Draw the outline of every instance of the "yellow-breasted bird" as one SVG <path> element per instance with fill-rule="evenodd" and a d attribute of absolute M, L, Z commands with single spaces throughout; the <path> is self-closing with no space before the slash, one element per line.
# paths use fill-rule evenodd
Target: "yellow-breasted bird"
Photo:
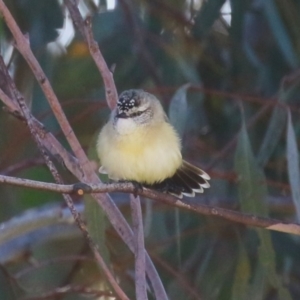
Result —
<path fill-rule="evenodd" d="M 167 117 L 159 100 L 153 95 L 142 90 L 131 89 L 123 92 L 119 97 L 116 108 L 112 112 L 109 120 L 100 132 L 97 143 L 97 152 L 101 163 L 100 172 L 108 174 L 110 179 L 122 181 L 131 181 L 147 187 L 160 190 L 174 195 L 180 198 L 184 195 L 194 197 L 196 193 L 202 193 L 204 188 L 209 188 L 209 175 L 205 172 L 182 159 L 181 150 L 181 141 L 173 126 L 169 122 Z"/>

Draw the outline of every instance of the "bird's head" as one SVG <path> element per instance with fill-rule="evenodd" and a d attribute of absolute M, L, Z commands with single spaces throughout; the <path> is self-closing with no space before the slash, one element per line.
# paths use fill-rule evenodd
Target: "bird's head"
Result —
<path fill-rule="evenodd" d="M 116 110 L 114 116 L 115 120 L 120 119 L 129 119 L 138 125 L 145 125 L 149 124 L 154 120 L 159 119 L 164 113 L 163 109 L 159 101 L 155 96 L 144 91 L 140 90 L 130 89 L 132 90 L 127 90 L 121 93 L 118 100 Z"/>

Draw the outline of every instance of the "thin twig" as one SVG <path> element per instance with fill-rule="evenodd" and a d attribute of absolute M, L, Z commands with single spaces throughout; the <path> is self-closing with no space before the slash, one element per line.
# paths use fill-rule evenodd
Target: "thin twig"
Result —
<path fill-rule="evenodd" d="M 202 215 L 217 216 L 227 220 L 239 223 L 249 226 L 259 227 L 267 229 L 299 235 L 300 235 L 300 224 L 296 223 L 289 223 L 274 219 L 262 217 L 222 208 L 201 204 L 198 202 L 192 202 L 186 203 L 170 195 L 158 192 L 150 189 L 136 190 L 135 186 L 129 182 L 124 183 L 96 184 L 97 185 L 92 184 L 88 185 L 84 183 L 78 183 L 71 185 L 59 185 L 51 183 L 46 183 L 0 175 L 0 183 L 12 184 L 25 187 L 35 188 L 62 193 L 77 193 L 81 194 L 88 193 L 106 193 L 113 192 L 136 193 L 141 196 L 148 198 L 176 207 L 198 213 Z"/>
<path fill-rule="evenodd" d="M 26 159 L 15 164 L 11 165 L 6 168 L 1 170 L 1 173 L 5 175 L 11 175 L 21 171 L 25 169 L 28 169 L 37 166 L 44 165 L 44 161 L 42 158 L 36 157 L 38 158 Z"/>
<path fill-rule="evenodd" d="M 222 150 L 217 153 L 213 159 L 206 167 L 207 171 L 208 171 L 212 168 L 233 149 L 236 144 L 238 139 L 239 133 L 237 133 L 226 145 L 226 146 L 222 148 Z M 249 129 L 263 116 L 264 116 L 267 111 L 272 107 L 271 103 L 267 103 L 252 117 L 248 120 L 247 125 L 246 125 L 248 130 Z"/>
<path fill-rule="evenodd" d="M 145 253 L 144 238 L 144 234 L 142 214 L 141 206 L 140 197 L 130 194 L 130 199 L 131 211 L 133 227 L 135 247 L 135 281 L 136 299 L 146 300 L 148 299 L 147 294 L 147 289 L 145 271 L 146 270 L 145 265 Z"/>
<path fill-rule="evenodd" d="M 22 34 L 15 21 L 2 0 L 0 0 L 0 11 L 8 27 L 11 31 L 16 41 L 16 46 L 30 66 L 32 71 L 37 79 L 63 131 L 79 163 L 72 163 L 71 160 L 66 162 L 70 165 L 65 164 L 80 181 L 91 183 L 99 183 L 100 181 L 89 162 L 72 129 L 68 123 L 57 98 L 53 92 L 48 80 L 37 61 L 34 57 L 30 48 L 28 39 Z M 134 251 L 134 247 L 132 239 L 133 234 L 131 229 L 124 217 L 112 200 L 108 195 L 100 194 L 94 194 L 93 196 L 106 213 L 111 223 L 125 243 L 127 244 L 131 251 Z M 148 254 L 146 254 L 146 265 L 148 277 L 155 292 L 156 298 L 161 299 L 168 299 L 160 278 Z M 56 154 L 64 160 L 65 158 L 69 159 L 65 149 L 64 150 L 55 138 L 51 140 L 55 145 Z M 72 1 L 70 5 L 77 8 L 76 3 Z M 48 143 L 46 147 L 51 149 L 52 144 Z M 93 51 L 97 51 L 98 46 L 93 48 Z M 50 137 L 43 141 L 49 142 Z"/>
<path fill-rule="evenodd" d="M 113 201 L 109 197 L 105 197 L 105 194 L 93 194 L 94 197 L 107 214 L 112 224 L 120 236 L 132 252 L 134 252 L 133 235 L 131 229 L 121 213 Z M 86 179 L 83 175 L 82 170 L 78 168 L 78 160 L 68 153 L 56 139 L 52 134 L 46 131 L 41 123 L 32 117 L 32 121 L 34 122 L 43 138 L 42 143 L 43 141 L 44 146 L 53 156 L 61 158 L 61 160 L 76 177 L 82 180 Z M 158 299 L 167 299 L 167 296 L 164 290 L 161 280 L 147 252 L 146 255 L 146 267 L 147 273 Z M 15 102 L 11 99 L 0 89 L 0 98 L 2 99 L 1 95 L 3 95 L 7 101 L 8 106 L 17 109 L 18 114 L 22 116 L 22 113 L 17 105 L 14 105 Z M 102 184 L 96 175 L 91 177 L 90 183 L 94 183 Z M 24 184 L 27 180 L 21 180 Z M 1 55 L 0 60 L 1 62 Z"/>
<path fill-rule="evenodd" d="M 81 230 L 87 241 L 95 257 L 98 264 L 106 275 L 106 277 L 112 286 L 114 290 L 119 297 L 124 300 L 129 299 L 120 287 L 119 285 L 110 271 L 100 253 L 95 243 L 91 238 L 87 229 L 80 215 L 76 209 L 73 202 L 72 198 L 66 194 L 62 194 L 78 226 Z M 21 109 L 26 119 L 26 121 L 32 136 L 41 152 L 46 163 L 55 180 L 59 184 L 63 184 L 63 181 L 55 166 L 51 160 L 49 156 L 45 150 L 41 141 L 41 137 L 39 133 L 36 129 L 32 120 L 31 114 L 28 108 L 25 103 L 24 98 L 15 90 L 16 95 L 15 95 L 19 103 Z"/>
<path fill-rule="evenodd" d="M 18 50 L 22 55 L 27 62 L 39 83 L 46 97 L 49 101 L 50 106 L 65 136 L 69 143 L 72 148 L 77 150 L 75 154 L 77 156 L 84 157 L 85 155 L 72 129 L 69 124 L 69 123 L 53 90 L 48 79 L 44 73 L 42 69 L 37 60 L 30 49 L 29 38 L 22 33 L 16 22 L 8 9 L 2 0 L 0 0 L 0 12 L 4 19 L 6 24 L 10 30 L 15 40 L 15 45 Z M 86 159 L 85 163 L 88 163 L 88 160 Z"/>
<path fill-rule="evenodd" d="M 85 22 L 80 14 L 76 1 L 72 0 L 65 0 L 64 3 L 68 8 L 73 21 L 75 25 L 82 34 L 88 45 L 89 50 L 102 76 L 104 82 L 106 94 L 106 99 L 110 108 L 113 109 L 116 105 L 118 96 L 111 71 L 109 70 L 100 50 L 98 44 L 94 41 L 91 25 L 91 19 L 87 18 Z M 133 234 L 130 227 L 129 227 L 121 213 L 116 208 L 110 198 L 98 197 L 95 194 L 93 195 L 109 217 L 112 224 L 129 247 L 132 252 L 134 252 L 134 247 L 132 238 Z M 146 254 L 146 265 L 147 273 L 154 291 L 156 298 L 161 300 L 168 299 L 167 295 L 160 278 L 147 252 Z M 86 176 L 89 181 L 84 181 L 85 183 L 90 182 L 98 182 L 100 181 L 88 164 L 84 170 L 87 170 Z M 81 164 L 81 159 L 77 156 L 80 162 Z"/>
<path fill-rule="evenodd" d="M 88 45 L 89 50 L 92 57 L 100 72 L 104 82 L 107 103 L 111 110 L 116 106 L 116 104 L 118 97 L 117 91 L 114 82 L 112 73 L 109 69 L 106 63 L 97 43 L 94 39 L 92 30 L 91 25 L 91 18 L 89 17 L 84 21 L 81 16 L 79 10 L 77 6 L 76 1 L 72 0 L 64 0 L 65 5 L 67 6 L 73 21 L 75 25 L 82 35 Z"/>

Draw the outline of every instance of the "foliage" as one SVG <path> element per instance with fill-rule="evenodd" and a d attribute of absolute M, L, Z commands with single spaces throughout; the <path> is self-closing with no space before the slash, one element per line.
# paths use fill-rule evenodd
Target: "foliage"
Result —
<path fill-rule="evenodd" d="M 246 1 L 232 0 L 229 25 L 225 19 L 230 15 L 223 15 L 222 10 L 225 0 L 190 1 L 178 0 L 119 0 L 114 10 L 108 10 L 104 0 L 97 9 L 88 0 L 80 2 L 82 10 L 91 14 L 93 31 L 108 65 L 112 67 L 118 92 L 131 88 L 142 88 L 158 96 L 182 137 L 184 158 L 208 171 L 212 178 L 211 188 L 202 195 L 190 200 L 288 221 L 299 221 L 299 163 L 297 143 L 300 129 L 299 114 L 300 55 L 299 16 L 300 2 L 296 0 L 283 1 L 269 0 Z M 171 299 L 300 299 L 299 239 L 291 235 L 250 228 L 216 218 L 200 216 L 189 212 L 175 210 L 159 203 L 144 203 L 144 213 L 147 217 L 146 247 L 151 255 L 166 289 Z M 98 164 L 94 151 L 95 136 L 107 119 L 109 111 L 105 101 L 103 82 L 79 33 L 70 39 L 70 43 L 60 38 L 57 29 L 66 28 L 65 8 L 57 1 L 10 0 L 6 2 L 23 32 L 29 34 L 32 49 L 50 80 L 76 134 L 94 162 Z M 8 243 L 0 244 L 0 289 L 7 299 L 43 294 L 69 284 L 104 289 L 107 283 L 91 261 L 91 256 L 78 231 L 66 236 L 69 227 L 56 224 L 49 228 L 18 236 L 16 242 L 28 238 L 19 256 L 7 261 L 4 255 Z M 28 129 L 2 109 L 0 115 L 0 174 L 46 181 L 53 180 L 41 161 L 38 150 L 32 141 Z M 84 199 L 87 206 L 85 216 L 90 230 L 129 298 L 134 299 L 134 257 L 117 236 L 104 215 L 89 199 Z M 34 115 L 66 145 L 56 121 L 39 87 L 29 69 L 15 49 L 11 55 L 11 36 L 1 18 L 0 23 L 0 48 L 19 88 L 30 104 Z M 62 197 L 56 194 L 0 185 L 0 222 L 4 222 L 31 208 L 50 210 L 54 207 L 62 205 Z M 129 220 L 130 208 L 127 195 L 115 195 L 116 203 Z M 50 299 L 84 299 L 79 293 L 71 294 L 67 293 Z M 61 166 L 66 182 L 73 182 L 73 177 Z M 7 272 L 15 276 L 16 282 L 8 276 Z"/>

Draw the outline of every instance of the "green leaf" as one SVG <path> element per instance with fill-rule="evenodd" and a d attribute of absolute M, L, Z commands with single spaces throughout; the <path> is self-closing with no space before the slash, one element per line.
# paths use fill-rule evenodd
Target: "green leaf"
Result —
<path fill-rule="evenodd" d="M 180 55 L 178 55 L 178 56 L 176 59 L 177 65 L 183 76 L 184 80 L 194 84 L 199 84 L 201 81 L 198 71 L 195 65 L 195 62 L 193 61 L 189 58 L 184 58 Z"/>
<path fill-rule="evenodd" d="M 265 183 L 265 177 L 261 169 L 259 168 L 252 151 L 246 128 L 244 121 L 239 135 L 237 147 L 235 157 L 235 169 L 239 177 L 238 189 L 239 191 L 239 201 L 240 201 L 242 210 L 248 213 L 256 213 L 264 216 L 268 216 L 268 209 L 265 203 L 265 201 L 267 194 L 267 189 Z"/>
<path fill-rule="evenodd" d="M 254 272 L 253 279 L 248 288 L 248 295 L 247 299 L 250 300 L 259 300 L 264 299 L 265 292 L 266 276 L 266 272 L 264 268 L 261 264 L 257 264 Z"/>
<path fill-rule="evenodd" d="M 288 114 L 287 135 L 287 157 L 288 169 L 289 181 L 291 188 L 292 193 L 292 197 L 296 210 L 297 216 L 297 220 L 300 221 L 300 181 L 299 162 L 299 158 L 297 144 L 296 137 L 292 122 L 290 110 L 288 110 Z"/>
<path fill-rule="evenodd" d="M 261 169 L 258 165 L 253 154 L 246 129 L 244 118 L 238 141 L 235 158 L 235 169 L 239 176 L 239 182 L 238 186 L 239 194 L 239 199 L 241 206 L 243 212 L 259 215 L 268 216 L 268 209 L 265 202 L 267 194 L 267 189 L 265 183 L 265 177 Z M 260 244 L 258 248 L 258 256 L 259 258 L 258 263 L 262 265 L 266 273 L 269 283 L 278 291 L 279 299 L 291 299 L 289 292 L 286 288 L 284 288 L 282 283 L 276 272 L 275 256 L 275 252 L 272 244 L 270 232 L 256 228 L 256 232 L 259 238 Z"/>
<path fill-rule="evenodd" d="M 258 157 L 258 161 L 261 166 L 263 166 L 267 163 L 275 149 L 278 143 L 285 126 L 286 114 L 284 110 L 280 106 L 276 106 L 274 110 L 273 111 L 269 125 L 259 152 Z"/>
<path fill-rule="evenodd" d="M 275 149 L 280 139 L 280 137 L 284 129 L 286 121 L 286 113 L 281 106 L 277 105 L 273 111 L 271 119 L 266 133 L 258 155 L 258 161 L 261 166 L 263 166 L 267 163 Z M 285 103 L 295 95 L 297 95 L 299 87 L 299 81 L 294 81 L 292 85 L 286 88 L 282 86 L 279 92 L 278 99 L 279 104 L 282 103 Z"/>
<path fill-rule="evenodd" d="M 285 25 L 282 18 L 279 13 L 277 6 L 274 0 L 265 0 L 261 2 L 264 6 L 264 11 L 266 15 L 268 21 L 273 34 L 280 49 L 290 67 L 294 69 L 298 66 L 299 62 L 296 52 L 294 51 L 293 44 L 286 29 Z"/>
<path fill-rule="evenodd" d="M 88 231 L 91 236 L 93 240 L 97 245 L 101 255 L 108 264 L 109 261 L 109 256 L 106 245 L 106 241 L 105 232 L 107 225 L 107 223 L 104 211 L 102 209 L 94 199 L 89 196 L 85 196 L 85 217 L 88 229 Z"/>
<path fill-rule="evenodd" d="M 209 253 L 205 259 L 210 261 L 203 262 L 206 268 L 204 273 L 202 267 L 197 270 L 199 270 L 197 276 L 199 283 L 196 285 L 201 287 L 201 291 L 202 299 L 230 299 L 227 295 L 228 285 L 229 275 L 231 277 L 234 260 L 228 259 L 221 257 L 217 255 L 218 250 L 214 246 L 207 249 Z"/>
<path fill-rule="evenodd" d="M 257 229 L 261 244 L 258 248 L 259 260 L 260 263 L 264 268 L 267 277 L 269 282 L 278 293 L 278 298 L 282 300 L 292 300 L 289 290 L 284 287 L 280 277 L 276 274 L 275 252 L 272 244 L 270 232 L 262 229 Z"/>
<path fill-rule="evenodd" d="M 249 281 L 251 276 L 250 263 L 247 252 L 244 245 L 240 242 L 239 249 L 237 264 L 237 265 L 234 278 L 233 286 L 231 299 L 234 300 L 240 300 L 247 299 L 249 286 Z"/>
<path fill-rule="evenodd" d="M 185 84 L 185 85 L 178 89 L 173 97 L 172 97 L 169 108 L 169 115 L 170 123 L 174 126 L 180 137 L 182 137 L 184 133 L 186 124 L 187 114 L 188 109 L 187 98 L 187 90 L 190 86 L 190 84 Z"/>
<path fill-rule="evenodd" d="M 177 278 L 176 280 L 171 281 L 167 287 L 167 291 L 169 299 L 180 299 L 191 300 L 200 297 L 200 295 L 196 296 L 195 297 L 195 293 L 191 293 L 195 291 L 190 291 L 190 289 L 184 288 L 184 285 L 179 283 Z"/>

